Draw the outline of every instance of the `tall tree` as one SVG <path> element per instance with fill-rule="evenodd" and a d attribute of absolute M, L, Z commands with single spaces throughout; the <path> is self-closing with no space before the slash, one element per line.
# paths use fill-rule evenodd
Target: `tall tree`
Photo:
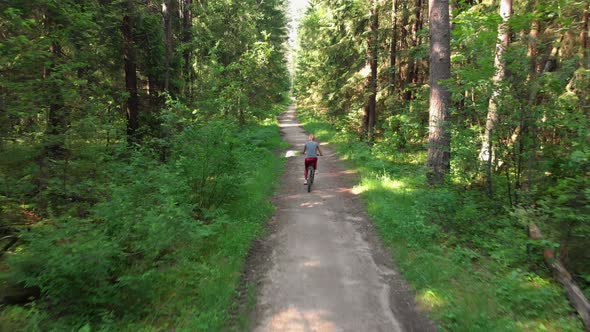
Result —
<path fill-rule="evenodd" d="M 512 0 L 501 0 L 500 7 L 500 14 L 502 18 L 502 22 L 498 28 L 498 38 L 496 46 L 494 62 L 495 72 L 491 82 L 494 84 L 491 98 L 489 99 L 487 119 L 480 155 L 480 160 L 487 162 L 486 168 L 487 172 L 487 185 L 488 195 L 492 195 L 493 190 L 492 185 L 492 173 L 493 151 L 492 142 L 494 129 L 498 120 L 498 112 L 499 84 L 504 80 L 505 72 L 504 55 L 508 47 L 510 38 L 508 22 L 512 9 Z"/>
<path fill-rule="evenodd" d="M 56 71 L 57 63 L 61 59 L 62 55 L 61 47 L 58 41 L 53 41 L 50 48 L 51 56 L 51 64 L 46 71 L 46 78 L 50 83 L 49 92 L 50 102 L 47 119 L 47 127 L 45 135 L 46 142 L 45 147 L 46 154 L 49 158 L 56 159 L 62 159 L 65 152 L 65 135 L 67 128 L 68 118 L 67 109 L 65 105 L 59 75 Z"/>
<path fill-rule="evenodd" d="M 588 42 L 589 28 L 589 10 L 585 9 L 583 13 L 582 21 L 583 23 L 582 30 L 580 34 L 580 38 L 582 50 L 582 67 L 587 69 L 590 68 L 590 55 Z"/>
<path fill-rule="evenodd" d="M 379 48 L 378 31 L 379 25 L 378 21 L 377 0 L 372 0 L 370 11 L 370 30 L 368 36 L 368 43 L 367 52 L 368 64 L 370 68 L 370 75 L 368 79 L 369 91 L 369 97 L 368 102 L 365 108 L 365 116 L 364 127 L 367 141 L 372 142 L 374 139 L 374 134 L 376 119 L 376 106 L 377 84 L 378 46 Z"/>
<path fill-rule="evenodd" d="M 538 41 L 539 29 L 540 24 L 538 19 L 536 19 L 531 23 L 531 27 L 529 35 L 529 41 L 527 53 L 527 57 L 529 58 L 530 63 L 529 67 L 528 82 L 535 78 L 537 71 L 538 63 L 537 59 L 538 53 L 538 44 L 537 46 Z"/>
<path fill-rule="evenodd" d="M 422 26 L 422 0 L 414 0 L 414 20 L 410 37 L 410 51 L 408 59 L 406 82 L 406 86 L 410 87 L 417 83 L 417 73 L 416 58 L 417 48 L 419 40 L 419 32 Z M 412 89 L 407 89 L 404 95 L 404 99 L 407 101 L 411 100 L 413 95 Z"/>
<path fill-rule="evenodd" d="M 399 40 L 400 44 L 400 51 L 407 53 L 408 48 L 408 27 L 409 15 L 408 2 L 404 1 L 400 3 L 401 7 L 401 11 L 400 34 Z M 402 67 L 403 63 L 401 58 L 399 62 L 400 71 L 398 69 L 398 79 L 400 83 L 400 87 L 402 91 L 407 88 L 406 84 L 407 70 L 408 66 Z"/>
<path fill-rule="evenodd" d="M 191 64 L 191 45 L 190 45 L 192 37 L 192 0 L 181 0 L 180 3 L 181 7 L 182 29 L 182 48 L 183 68 L 182 72 L 184 84 L 183 86 L 184 90 L 184 94 L 189 100 L 192 95 L 193 75 L 193 72 Z"/>
<path fill-rule="evenodd" d="M 392 3 L 391 18 L 392 24 L 391 33 L 390 56 L 390 65 L 389 86 L 390 94 L 393 95 L 395 91 L 395 82 L 396 74 L 397 68 L 396 70 L 397 42 L 397 20 L 397 15 L 399 0 L 393 0 Z"/>
<path fill-rule="evenodd" d="M 63 34 L 61 26 L 64 24 L 63 14 L 58 7 L 50 3 L 45 3 L 46 6 L 44 14 L 44 18 L 45 34 L 50 41 L 48 61 L 44 71 L 43 77 L 47 84 L 47 101 L 49 105 L 47 116 L 47 122 L 45 136 L 44 152 L 45 156 L 55 160 L 63 159 L 65 152 L 65 140 L 66 132 L 69 120 L 68 108 L 65 104 L 63 88 L 63 83 L 65 80 L 64 73 L 60 71 L 63 64 L 63 52 L 60 38 Z"/>
<path fill-rule="evenodd" d="M 164 0 L 162 4 L 162 12 L 164 29 L 165 57 L 165 70 L 164 89 L 168 92 L 170 89 L 171 61 L 172 61 L 173 46 L 172 15 L 173 8 L 172 7 L 174 0 Z"/>
<path fill-rule="evenodd" d="M 449 0 L 429 0 L 430 48 L 430 69 L 429 73 L 430 83 L 429 131 L 428 144 L 428 158 L 427 162 L 428 172 L 428 183 L 432 185 L 444 183 L 445 174 L 450 171 L 450 132 L 449 128 L 451 95 L 449 90 L 443 86 L 441 81 L 449 79 L 451 74 L 450 53 L 450 33 Z"/>
<path fill-rule="evenodd" d="M 127 3 L 125 16 L 123 18 L 122 28 L 124 45 L 123 47 L 124 53 L 125 83 L 127 95 L 126 102 L 127 130 L 127 136 L 128 142 L 133 143 L 138 142 L 139 116 L 139 102 L 137 84 L 137 68 L 133 37 L 134 21 L 134 4 L 132 0 L 128 0 Z"/>

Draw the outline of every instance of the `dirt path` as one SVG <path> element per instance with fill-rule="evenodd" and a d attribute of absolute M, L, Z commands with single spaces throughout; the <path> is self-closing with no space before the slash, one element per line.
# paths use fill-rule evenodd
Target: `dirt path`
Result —
<path fill-rule="evenodd" d="M 328 145 L 321 145 L 325 155 L 319 159 L 317 180 L 309 194 L 303 184 L 303 158 L 299 153 L 293 157 L 294 151 L 301 151 L 307 135 L 299 126 L 295 117 L 294 106 L 280 117 L 283 136 L 292 146 L 287 155 L 286 171 L 275 199 L 277 210 L 270 225 L 271 233 L 261 246 L 266 248 L 265 258 L 259 259 L 265 267 L 258 267 L 260 282 L 255 324 L 255 331 L 435 331 L 434 325 L 415 310 L 407 287 L 392 267 L 390 256 L 379 244 L 359 197 L 350 192 L 356 175 L 345 167 Z"/>

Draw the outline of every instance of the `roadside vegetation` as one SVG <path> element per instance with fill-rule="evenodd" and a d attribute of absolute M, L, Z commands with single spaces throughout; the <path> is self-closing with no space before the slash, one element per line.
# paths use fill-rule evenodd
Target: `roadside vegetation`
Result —
<path fill-rule="evenodd" d="M 542 245 L 529 240 L 521 216 L 511 212 L 500 202 L 491 201 L 478 188 L 470 188 L 461 183 L 450 183 L 444 187 L 431 188 L 425 184 L 426 169 L 425 164 L 426 154 L 422 148 L 393 154 L 386 152 L 384 144 L 378 142 L 370 149 L 366 143 L 358 141 L 354 135 L 347 134 L 329 125 L 325 118 L 317 117 L 309 109 L 299 108 L 297 112 L 307 131 L 315 133 L 322 142 L 330 142 L 345 161 L 359 173 L 359 183 L 352 191 L 362 196 L 381 238 L 390 249 L 396 264 L 414 289 L 418 306 L 449 331 L 582 331 L 583 327 L 560 287 L 552 278 L 551 274 L 544 265 L 541 252 Z"/>
<path fill-rule="evenodd" d="M 448 331 L 577 331 L 590 328 L 590 176 L 590 58 L 588 1 L 486 1 L 311 0 L 300 25 L 291 78 L 288 68 L 286 1 L 112 0 L 0 1 L 0 330 L 49 331 L 147 331 L 166 330 L 211 331 L 228 329 L 246 253 L 272 210 L 268 201 L 283 164 L 273 152 L 282 147 L 275 116 L 286 107 L 290 90 L 309 129 L 324 141 L 331 141 L 362 175 L 355 192 L 363 196 L 384 242 L 389 245 L 399 267 L 415 289 L 419 304 Z"/>
<path fill-rule="evenodd" d="M 40 219 L 20 236 L 20 251 L 6 257 L 5 264 L 11 268 L 3 274 L 7 281 L 17 280 L 29 287 L 37 287 L 43 292 L 34 305 L 5 307 L 0 316 L 3 330 L 24 330 L 33 331 L 85 329 L 120 330 L 159 330 L 173 327 L 191 330 L 220 330 L 227 322 L 250 243 L 261 234 L 265 221 L 273 210 L 267 198 L 271 194 L 282 167 L 282 159 L 273 151 L 282 146 L 277 124 L 271 121 L 264 125 L 239 126 L 220 122 L 209 122 L 207 126 L 187 125 L 171 144 L 171 152 L 167 163 L 161 163 L 152 150 L 133 151 L 129 156 L 114 158 L 116 152 L 97 148 L 92 155 L 78 158 L 70 167 L 77 170 L 86 167 L 79 177 L 71 175 L 69 179 L 94 200 L 96 204 L 68 204 L 74 213 Z M 33 209 L 15 205 L 13 212 L 25 213 Z M 99 154 L 103 160 L 99 167 L 87 159 L 94 158 Z M 26 160 L 13 160 L 27 170 L 30 166 Z M 16 164 L 3 164 L 3 169 L 14 169 Z M 96 173 L 91 179 L 85 176 L 90 173 Z M 8 296 L 9 289 L 4 289 L 3 295 Z"/>
<path fill-rule="evenodd" d="M 383 239 L 390 244 L 401 270 L 416 289 L 419 301 L 447 331 L 557 331 L 590 329 L 590 255 L 590 148 L 590 88 L 589 6 L 587 1 L 411 1 L 311 1 L 300 26 L 293 91 L 301 114 L 306 118 L 307 128 L 323 139 L 337 143 L 340 153 L 359 169 L 362 179 L 355 191 L 363 196 Z"/>
<path fill-rule="evenodd" d="M 286 18 L 282 1 L 255 2 L 170 0 L 160 1 L 8 1 L 0 3 L 0 306 L 0 331 L 223 331 L 232 318 L 241 275 L 250 245 L 261 233 L 273 209 L 268 199 L 283 168 L 276 150 L 283 147 L 275 117 L 288 106 L 289 80 L 285 58 Z"/>

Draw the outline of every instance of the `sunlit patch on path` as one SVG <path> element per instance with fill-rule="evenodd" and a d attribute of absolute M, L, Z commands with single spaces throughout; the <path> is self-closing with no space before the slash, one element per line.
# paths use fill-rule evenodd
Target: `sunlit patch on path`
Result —
<path fill-rule="evenodd" d="M 326 332 L 337 331 L 335 324 L 327 319 L 328 313 L 322 310 L 300 310 L 296 308 L 290 308 L 286 310 L 278 313 L 271 319 L 271 321 L 266 328 L 269 331 L 289 331 L 296 332 L 300 331 L 304 332 L 311 331 L 319 331 Z"/>
<path fill-rule="evenodd" d="M 295 123 L 296 124 L 282 123 L 284 124 L 280 124 L 279 127 L 283 128 L 290 127 L 300 127 L 300 125 Z"/>
<path fill-rule="evenodd" d="M 298 156 L 299 155 L 298 151 L 294 150 L 287 150 L 285 154 L 285 158 L 289 158 Z"/>

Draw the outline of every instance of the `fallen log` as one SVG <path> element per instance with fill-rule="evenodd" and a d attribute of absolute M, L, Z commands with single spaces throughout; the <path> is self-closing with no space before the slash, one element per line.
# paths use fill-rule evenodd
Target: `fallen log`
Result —
<path fill-rule="evenodd" d="M 8 242 L 0 251 L 0 258 L 4 253 L 4 252 L 8 251 L 8 249 L 14 245 L 18 240 L 19 239 L 17 235 L 8 235 L 1 238 L 0 237 L 0 242 L 7 240 L 8 240 Z"/>
<path fill-rule="evenodd" d="M 18 284 L 4 285 L 4 287 L 0 288 L 0 305 L 22 305 L 33 301 L 39 298 L 41 294 L 41 289 L 35 286 L 33 287 L 27 287 L 20 283 Z"/>
<path fill-rule="evenodd" d="M 544 248 L 543 256 L 546 264 L 552 272 L 554 277 L 564 288 L 572 306 L 576 309 L 584 325 L 586 331 L 590 331 L 590 301 L 585 296 L 580 288 L 573 279 L 571 275 L 555 255 L 555 251 L 550 248 Z M 529 225 L 529 237 L 533 240 L 543 240 L 543 236 L 539 228 L 535 224 L 531 223 Z"/>

